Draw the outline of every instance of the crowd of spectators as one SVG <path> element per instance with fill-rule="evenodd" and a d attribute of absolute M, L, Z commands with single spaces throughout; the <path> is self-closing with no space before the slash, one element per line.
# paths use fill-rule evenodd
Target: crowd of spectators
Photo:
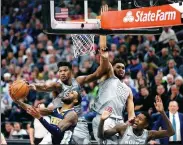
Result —
<path fill-rule="evenodd" d="M 48 35 L 43 33 L 43 25 L 41 19 L 41 4 L 39 1 L 29 0 L 10 0 L 6 1 L 4 0 L 2 6 L 1 29 L 1 105 L 1 114 L 2 128 L 2 132 L 6 138 L 13 138 L 17 135 L 29 135 L 30 121 L 33 119 L 25 111 L 12 101 L 8 91 L 8 87 L 11 82 L 19 78 L 26 79 L 29 83 L 46 82 L 50 82 L 58 80 L 57 66 L 57 62 L 62 61 L 67 61 L 72 63 L 74 76 L 87 75 L 95 71 L 99 64 L 99 53 L 83 56 L 78 58 L 74 58 L 73 51 L 73 47 L 70 35 L 61 35 L 57 36 L 53 35 Z M 179 39 L 172 28 L 168 27 L 169 28 L 164 28 L 162 34 L 157 36 L 151 35 L 140 35 L 136 36 L 126 35 L 111 35 L 107 36 L 107 43 L 109 50 L 109 56 L 111 63 L 114 58 L 120 58 L 124 60 L 126 67 L 126 73 L 124 81 L 132 90 L 134 96 L 135 112 L 147 111 L 154 116 L 157 114 L 153 105 L 154 99 L 156 95 L 161 95 L 166 112 L 168 109 L 168 105 L 171 100 L 177 101 L 179 105 L 179 112 L 183 112 L 183 49 Z M 90 110 L 91 106 L 94 101 L 98 91 L 98 82 L 96 81 L 84 86 L 82 89 L 82 107 L 83 115 L 86 115 Z M 31 90 L 25 102 L 37 107 L 41 103 L 47 106 L 52 106 L 51 102 L 54 95 L 53 93 L 38 93 Z M 98 49 L 99 36 L 95 36 L 95 45 Z M 23 125 L 19 122 L 28 122 Z"/>

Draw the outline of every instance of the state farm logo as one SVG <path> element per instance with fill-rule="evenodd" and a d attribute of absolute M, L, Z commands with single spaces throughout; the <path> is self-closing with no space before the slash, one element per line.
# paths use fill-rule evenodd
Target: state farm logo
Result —
<path fill-rule="evenodd" d="M 158 10 L 155 12 L 150 11 L 148 12 L 140 11 L 136 11 L 135 16 L 132 14 L 132 11 L 128 11 L 126 14 L 126 15 L 123 19 L 124 24 L 125 23 L 130 22 L 149 22 L 160 21 L 175 20 L 176 18 L 176 11 L 169 11 L 163 12 L 162 10 Z"/>
<path fill-rule="evenodd" d="M 134 20 L 134 16 L 132 16 L 132 12 L 130 11 L 129 11 L 125 14 L 127 15 L 123 18 L 123 22 L 126 22 L 124 23 L 129 22 L 133 22 Z"/>

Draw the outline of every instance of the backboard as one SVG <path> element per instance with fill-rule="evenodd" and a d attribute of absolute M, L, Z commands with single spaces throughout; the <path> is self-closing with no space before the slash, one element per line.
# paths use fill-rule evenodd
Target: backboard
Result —
<path fill-rule="evenodd" d="M 106 28 L 104 30 L 101 26 L 101 19 L 100 12 L 101 6 L 105 4 L 106 3 L 109 7 L 109 11 L 121 11 L 122 7 L 126 1 L 127 0 L 44 0 L 43 7 L 44 32 L 46 33 L 55 34 L 160 34 L 163 30 L 159 27 L 154 28 L 147 27 L 149 28 L 121 29 L 110 29 Z M 114 20 L 109 23 L 115 23 L 115 18 Z"/>

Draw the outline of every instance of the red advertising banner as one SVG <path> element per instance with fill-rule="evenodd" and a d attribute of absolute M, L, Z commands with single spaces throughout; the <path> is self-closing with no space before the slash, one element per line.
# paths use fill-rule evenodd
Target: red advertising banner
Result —
<path fill-rule="evenodd" d="M 147 7 L 143 8 L 133 9 L 118 11 L 112 11 L 104 12 L 101 16 L 101 28 L 106 29 L 116 30 L 119 29 L 127 29 L 144 28 L 159 27 L 172 26 L 179 25 L 183 24 L 183 2 L 181 6 L 179 3 L 175 3 L 173 4 L 165 5 L 161 6 Z"/>

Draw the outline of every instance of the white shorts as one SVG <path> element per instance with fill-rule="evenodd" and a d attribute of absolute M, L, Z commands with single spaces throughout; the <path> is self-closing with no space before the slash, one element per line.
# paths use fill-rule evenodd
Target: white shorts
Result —
<path fill-rule="evenodd" d="M 106 120 L 105 119 L 104 126 L 104 130 L 107 130 L 114 127 L 115 126 L 120 123 L 124 123 L 125 122 L 121 119 L 109 118 Z M 100 140 L 97 135 L 98 133 L 98 128 L 100 121 L 100 115 L 98 115 L 93 119 L 92 123 L 94 136 L 98 143 L 100 143 Z M 105 140 L 106 142 L 106 144 L 118 144 L 118 134 L 115 135 L 110 138 Z"/>

